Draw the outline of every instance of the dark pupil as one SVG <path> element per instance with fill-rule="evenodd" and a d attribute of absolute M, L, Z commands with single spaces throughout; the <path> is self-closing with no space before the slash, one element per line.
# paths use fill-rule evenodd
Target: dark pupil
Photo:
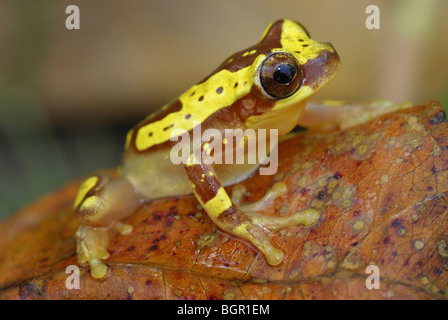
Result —
<path fill-rule="evenodd" d="M 291 82 L 294 78 L 296 71 L 295 67 L 289 64 L 280 64 L 275 70 L 273 74 L 273 77 L 275 81 L 281 84 L 287 84 Z"/>

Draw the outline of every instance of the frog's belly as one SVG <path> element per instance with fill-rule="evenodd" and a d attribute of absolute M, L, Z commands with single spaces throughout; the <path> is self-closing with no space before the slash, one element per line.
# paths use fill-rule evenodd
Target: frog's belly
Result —
<path fill-rule="evenodd" d="M 146 200 L 152 200 L 165 197 L 185 195 L 193 193 L 190 181 L 188 180 L 182 164 L 174 165 L 169 158 L 169 151 L 158 151 L 145 154 L 137 154 L 139 155 L 130 154 L 126 155 L 123 162 L 123 174 L 133 185 L 137 192 Z M 215 165 L 215 171 L 222 185 L 226 186 L 243 181 L 255 171 L 259 166 L 259 164 L 226 164 L 224 165 Z"/>

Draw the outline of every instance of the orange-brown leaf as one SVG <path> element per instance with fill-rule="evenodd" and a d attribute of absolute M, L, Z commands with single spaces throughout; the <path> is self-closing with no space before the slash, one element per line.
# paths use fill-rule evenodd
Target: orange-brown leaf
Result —
<path fill-rule="evenodd" d="M 279 152 L 279 172 L 274 176 L 255 175 L 242 184 L 248 189 L 243 200 L 249 202 L 259 199 L 274 182 L 283 181 L 288 187 L 288 194 L 278 199 L 266 213 L 287 215 L 311 207 L 321 211 L 320 221 L 313 227 L 297 226 L 272 234 L 271 241 L 286 252 L 284 262 L 276 267 L 269 266 L 251 245 L 218 231 L 193 196 L 159 200 L 146 204 L 124 222 L 134 225 L 133 233 L 124 236 L 116 235 L 110 245 L 111 256 L 106 261 L 110 268 L 108 276 L 100 280 L 93 279 L 85 266 L 81 266 L 81 288 L 69 290 L 65 287 L 67 265 L 77 264 L 74 234 L 78 225 L 72 206 L 79 182 L 69 184 L 18 213 L 0 226 L 0 299 L 232 299 L 428 299 L 448 297 L 448 129 L 443 110 L 437 102 L 430 103 L 390 114 L 344 131 L 320 132 L 306 131 L 281 144 Z M 366 268 L 370 263 L 379 266 L 381 281 L 380 290 L 366 289 Z"/>

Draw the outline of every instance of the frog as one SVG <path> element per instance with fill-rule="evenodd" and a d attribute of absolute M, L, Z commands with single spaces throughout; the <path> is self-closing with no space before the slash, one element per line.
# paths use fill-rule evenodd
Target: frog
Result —
<path fill-rule="evenodd" d="M 261 253 L 266 262 L 272 266 L 278 266 L 283 262 L 285 255 L 283 250 L 273 245 L 270 240 L 271 233 L 293 226 L 310 227 L 318 221 L 319 215 L 315 210 L 307 209 L 289 216 L 265 215 L 265 208 L 285 192 L 285 184 L 277 183 L 260 199 L 253 203 L 241 204 L 240 198 L 228 193 L 225 188 L 239 183 L 256 173 L 264 165 L 263 158 L 253 163 L 210 163 L 195 155 L 207 148 L 208 143 L 192 141 L 186 162 L 174 164 L 170 159 L 170 152 L 176 144 L 176 132 L 192 133 L 199 124 L 203 130 L 212 128 L 223 134 L 228 129 L 274 130 L 278 138 L 269 143 L 268 151 L 272 152 L 278 145 L 278 140 L 286 137 L 297 125 L 306 126 L 300 119 L 310 98 L 336 76 L 340 66 L 340 59 L 332 43 L 314 41 L 304 26 L 294 20 L 282 19 L 270 23 L 256 44 L 230 56 L 209 75 L 157 111 L 150 114 L 129 131 L 126 137 L 122 162 L 114 178 L 104 174 L 91 175 L 81 184 L 74 202 L 74 208 L 79 224 L 76 234 L 77 257 L 80 264 L 88 264 L 92 278 L 102 278 L 108 273 L 108 267 L 104 261 L 110 255 L 107 249 L 111 237 L 117 232 L 124 235 L 132 231 L 132 226 L 121 222 L 144 204 L 158 199 L 194 195 L 213 223 L 222 232 L 246 242 Z M 314 112 L 310 121 L 315 126 L 319 125 L 319 115 Z M 332 121 L 326 117 L 322 117 L 325 124 Z M 231 143 L 223 137 L 222 144 Z M 258 141 L 262 139 L 257 135 L 252 138 Z M 240 143 L 246 144 L 248 139 L 244 138 Z"/>

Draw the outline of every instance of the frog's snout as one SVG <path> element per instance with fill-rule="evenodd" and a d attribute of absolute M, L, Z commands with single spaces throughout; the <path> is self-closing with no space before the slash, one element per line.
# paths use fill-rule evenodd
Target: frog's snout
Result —
<path fill-rule="evenodd" d="M 340 64 L 340 60 L 339 56 L 334 48 L 331 43 L 322 43 L 323 47 L 324 46 L 317 57 L 308 61 L 302 66 L 302 70 L 304 78 L 304 85 L 307 85 L 311 87 L 315 90 L 317 90 L 332 79 L 336 74 L 339 68 Z"/>

